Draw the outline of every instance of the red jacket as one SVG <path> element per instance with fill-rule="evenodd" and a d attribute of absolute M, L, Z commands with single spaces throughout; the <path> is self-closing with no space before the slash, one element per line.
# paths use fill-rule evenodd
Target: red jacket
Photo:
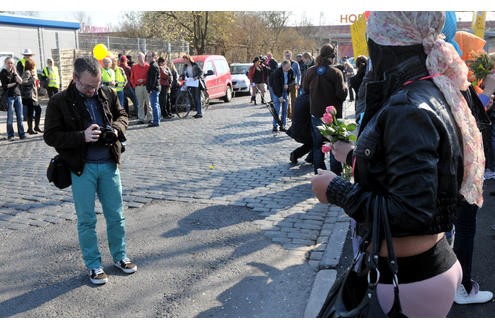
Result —
<path fill-rule="evenodd" d="M 146 86 L 147 74 L 149 69 L 149 65 L 148 63 L 144 63 L 143 67 L 139 64 L 134 64 L 131 69 L 131 76 L 130 81 L 132 85 L 134 88 L 139 85 L 141 85 Z"/>
<path fill-rule="evenodd" d="M 257 82 L 253 81 L 256 67 L 255 66 L 254 64 L 249 68 L 248 73 L 248 77 L 251 83 L 255 82 L 256 83 L 266 83 L 267 81 L 266 76 L 267 78 L 267 70 L 265 66 L 264 65 L 260 65 L 261 78 L 261 82 Z"/>

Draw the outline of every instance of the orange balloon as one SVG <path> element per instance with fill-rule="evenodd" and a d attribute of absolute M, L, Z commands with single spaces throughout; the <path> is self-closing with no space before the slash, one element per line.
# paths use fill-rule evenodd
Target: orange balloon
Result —
<path fill-rule="evenodd" d="M 459 46 L 462 51 L 462 55 L 461 57 L 464 61 L 473 60 L 473 55 L 478 55 L 485 45 L 486 41 L 479 37 L 471 33 L 464 31 L 457 31 L 454 39 L 459 45 Z"/>

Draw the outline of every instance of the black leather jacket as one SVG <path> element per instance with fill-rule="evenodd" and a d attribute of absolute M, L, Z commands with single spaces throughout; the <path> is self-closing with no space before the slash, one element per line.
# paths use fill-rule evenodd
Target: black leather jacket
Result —
<path fill-rule="evenodd" d="M 370 82 L 366 85 L 366 109 L 353 155 L 355 163 L 354 175 L 355 183 L 351 184 L 339 177 L 335 178 L 327 189 L 327 197 L 329 201 L 341 207 L 365 229 L 369 226 L 375 204 L 375 194 L 385 198 L 393 236 L 397 237 L 415 235 L 434 234 L 451 230 L 456 214 L 455 210 L 458 198 L 458 192 L 463 176 L 462 144 L 458 129 L 449 107 L 443 95 L 431 79 L 417 80 L 429 74 L 420 59 L 414 57 L 389 71 L 384 81 Z M 406 86 L 405 81 L 414 81 Z"/>
<path fill-rule="evenodd" d="M 78 175 L 81 175 L 83 171 L 87 153 L 87 146 L 84 135 L 84 118 L 85 106 L 84 101 L 78 92 L 73 82 L 67 89 L 53 96 L 49 101 L 46 111 L 43 137 L 47 145 L 54 147 L 56 150 L 69 165 L 72 171 Z M 98 91 L 98 99 L 102 104 L 106 120 L 112 127 L 118 131 L 118 141 L 109 149 L 116 163 L 120 164 L 120 158 L 122 151 L 122 141 L 126 141 L 125 134 L 128 124 L 128 117 L 126 112 L 119 104 L 116 92 L 112 89 L 103 85 Z"/>

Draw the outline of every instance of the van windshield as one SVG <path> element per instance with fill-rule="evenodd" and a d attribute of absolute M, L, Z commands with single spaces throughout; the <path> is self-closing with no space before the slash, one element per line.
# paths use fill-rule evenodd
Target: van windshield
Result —
<path fill-rule="evenodd" d="M 231 68 L 231 73 L 234 74 L 246 74 L 248 71 L 250 67 L 250 65 L 232 65 Z"/>

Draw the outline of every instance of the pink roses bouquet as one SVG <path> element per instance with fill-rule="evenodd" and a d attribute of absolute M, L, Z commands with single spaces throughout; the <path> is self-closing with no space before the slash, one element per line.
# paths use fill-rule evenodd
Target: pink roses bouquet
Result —
<path fill-rule="evenodd" d="M 331 143 L 338 141 L 342 141 L 347 142 L 352 141 L 356 141 L 356 137 L 353 133 L 357 127 L 355 123 L 351 123 L 347 124 L 342 120 L 337 119 L 336 116 L 337 112 L 334 106 L 327 106 L 322 118 L 321 118 L 323 125 L 318 127 L 321 133 L 330 143 L 325 143 L 322 147 L 322 151 L 327 154 L 331 149 Z"/>
<path fill-rule="evenodd" d="M 324 143 L 322 146 L 322 153 L 329 153 L 332 149 L 332 144 L 338 141 L 348 142 L 353 141 L 355 142 L 357 138 L 353 133 L 356 130 L 357 126 L 355 123 L 351 123 L 347 124 L 342 120 L 336 119 L 337 112 L 334 106 L 327 106 L 325 112 L 321 118 L 323 125 L 318 127 L 321 133 L 329 142 Z M 343 176 L 346 180 L 350 180 L 351 172 L 351 168 L 344 164 L 343 171 Z"/>

